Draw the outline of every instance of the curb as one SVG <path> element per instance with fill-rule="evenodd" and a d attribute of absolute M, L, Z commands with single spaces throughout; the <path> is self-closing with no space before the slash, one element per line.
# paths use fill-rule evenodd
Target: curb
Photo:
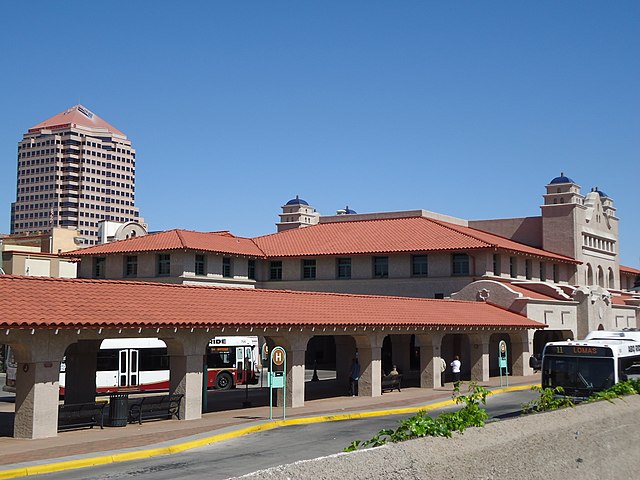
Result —
<path fill-rule="evenodd" d="M 270 421 L 264 423 L 198 439 L 179 443 L 165 447 L 145 449 L 131 452 L 104 455 L 82 459 L 64 461 L 5 470 L 0 470 L 0 480 L 50 473 L 148 458 L 163 455 L 173 454 L 258 432 L 265 431 L 287 426 L 358 419 L 398 414 L 415 413 L 419 411 L 427 411 L 455 404 L 455 400 L 451 399 L 425 405 L 403 408 L 351 413 L 308 417 Z M 500 388 L 490 391 L 489 395 L 493 395 L 515 391 L 530 389 L 531 385 L 516 386 Z"/>

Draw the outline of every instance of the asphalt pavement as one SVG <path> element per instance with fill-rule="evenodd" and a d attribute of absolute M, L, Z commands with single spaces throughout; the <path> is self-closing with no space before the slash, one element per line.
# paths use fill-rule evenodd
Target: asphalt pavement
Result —
<path fill-rule="evenodd" d="M 4 397 L 0 399 L 0 426 L 0 447 L 4 454 L 0 459 L 0 479 L 78 468 L 91 465 L 102 465 L 186 451 L 248 435 L 290 425 L 307 425 L 323 422 L 390 415 L 400 413 L 411 413 L 427 406 L 434 408 L 448 404 L 451 400 L 452 388 L 450 384 L 442 388 L 430 389 L 411 387 L 374 397 L 349 397 L 344 394 L 344 387 L 331 378 L 306 384 L 305 406 L 282 412 L 282 407 L 270 409 L 268 388 L 238 389 L 226 392 L 209 392 L 207 404 L 208 411 L 201 419 L 188 421 L 166 420 L 101 429 L 97 428 L 64 432 L 49 439 L 17 440 L 6 436 L 13 416 L 13 404 Z M 509 377 L 510 389 L 521 389 L 539 382 L 539 374 L 528 377 Z M 497 377 L 481 384 L 495 392 L 502 390 Z M 252 406 L 244 409 L 243 404 L 248 398 Z"/>

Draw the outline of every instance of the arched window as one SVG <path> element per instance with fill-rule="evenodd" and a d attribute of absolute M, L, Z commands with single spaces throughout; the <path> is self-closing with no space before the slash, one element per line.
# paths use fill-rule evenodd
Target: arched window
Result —
<path fill-rule="evenodd" d="M 615 288 L 615 281 L 614 274 L 612 268 L 609 268 L 608 271 L 608 283 L 607 287 L 611 289 Z"/>
<path fill-rule="evenodd" d="M 597 283 L 599 286 L 604 288 L 605 284 L 604 286 L 605 279 L 604 272 L 601 266 L 598 266 L 597 273 Z"/>
<path fill-rule="evenodd" d="M 589 285 L 594 285 L 593 270 L 590 264 L 587 264 L 586 280 L 586 284 Z"/>

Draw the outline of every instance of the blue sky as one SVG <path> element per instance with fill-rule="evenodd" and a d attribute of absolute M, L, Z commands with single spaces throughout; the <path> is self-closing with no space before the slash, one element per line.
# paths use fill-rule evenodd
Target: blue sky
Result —
<path fill-rule="evenodd" d="M 422 208 L 468 219 L 538 216 L 545 184 L 562 171 L 581 185 L 584 194 L 596 186 L 613 198 L 619 214 L 622 264 L 640 268 L 638 193 L 640 134 L 640 2 L 539 1 L 533 2 L 368 1 L 122 2 L 28 2 L 4 2 L 0 8 L 0 60 L 0 157 L 4 174 L 0 176 L 0 232 L 9 232 L 10 203 L 15 200 L 16 144 L 29 127 L 80 102 L 129 136 L 137 150 L 137 205 L 152 230 L 183 228 L 202 231 L 229 230 L 238 235 L 253 236 L 274 232 L 281 205 L 298 194 L 325 215 L 347 205 L 360 213 Z"/>

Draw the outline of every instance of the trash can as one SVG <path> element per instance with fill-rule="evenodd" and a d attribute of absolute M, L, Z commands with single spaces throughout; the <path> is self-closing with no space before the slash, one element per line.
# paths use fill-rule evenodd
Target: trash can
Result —
<path fill-rule="evenodd" d="M 122 427 L 127 425 L 128 421 L 128 413 L 129 409 L 128 402 L 128 393 L 112 393 L 110 396 L 109 404 L 108 425 L 114 427 Z"/>

